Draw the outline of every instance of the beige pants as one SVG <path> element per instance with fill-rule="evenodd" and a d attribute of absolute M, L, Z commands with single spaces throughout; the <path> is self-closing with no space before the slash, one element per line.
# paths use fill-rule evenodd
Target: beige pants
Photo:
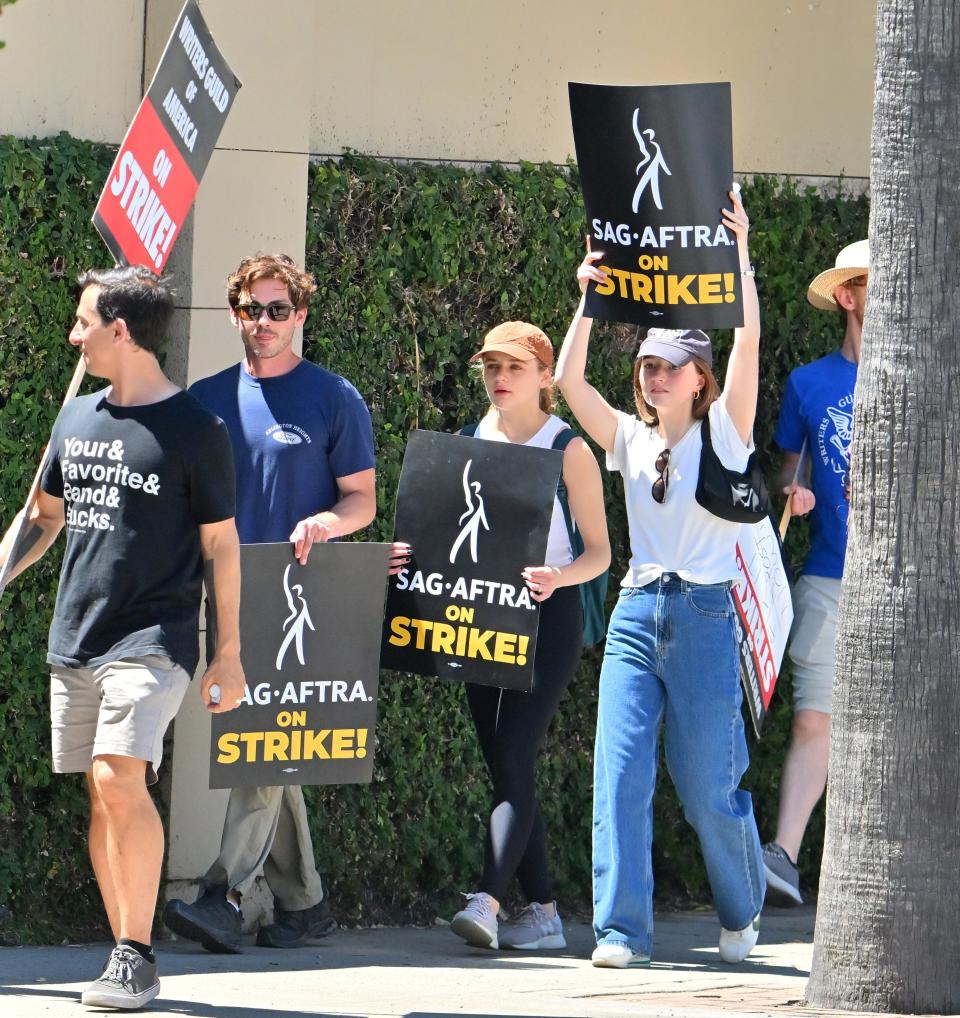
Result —
<path fill-rule="evenodd" d="M 299 911 L 319 903 L 323 897 L 321 878 L 316 869 L 303 794 L 300 785 L 278 787 L 236 787 L 231 790 L 222 836 L 219 856 L 203 878 L 205 885 L 225 885 L 243 895 L 249 892 L 261 867 L 276 903 L 283 911 Z"/>

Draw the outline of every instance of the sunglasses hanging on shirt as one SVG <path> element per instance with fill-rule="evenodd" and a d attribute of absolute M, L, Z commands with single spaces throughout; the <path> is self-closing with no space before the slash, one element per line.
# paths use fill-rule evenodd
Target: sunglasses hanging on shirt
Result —
<path fill-rule="evenodd" d="M 658 456 L 655 462 L 655 468 L 659 475 L 653 482 L 651 492 L 653 499 L 659 504 L 663 504 L 666 497 L 669 480 L 669 471 L 668 467 L 670 456 L 670 449 L 666 448 Z"/>

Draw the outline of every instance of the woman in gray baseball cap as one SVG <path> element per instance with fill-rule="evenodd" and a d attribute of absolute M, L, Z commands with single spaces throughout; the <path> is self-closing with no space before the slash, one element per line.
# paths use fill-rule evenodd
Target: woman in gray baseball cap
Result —
<path fill-rule="evenodd" d="M 659 734 L 663 722 L 667 765 L 688 819 L 698 834 L 721 926 L 719 949 L 723 961 L 741 962 L 755 945 L 765 889 L 761 850 L 750 795 L 738 786 L 749 761 L 743 723 L 731 583 L 737 575 L 735 554 L 739 525 L 712 515 L 694 500 L 700 464 L 702 421 L 708 417 L 713 447 L 727 468 L 743 471 L 750 455 L 758 386 L 759 308 L 747 244 L 749 222 L 737 193 L 731 190 L 732 209 L 723 210 L 724 226 L 736 235 L 743 283 L 744 323 L 736 332 L 722 393 L 714 376 L 711 340 L 702 331 L 651 329 L 640 346 L 633 372 L 636 416 L 616 410 L 584 379 L 591 322 L 582 299 L 564 341 L 555 379 L 582 428 L 606 451 L 608 468 L 623 475 L 630 541 L 630 563 L 609 625 L 600 683 L 594 790 L 594 966 L 619 968 L 649 963 L 653 934 L 651 845 Z M 608 280 L 597 252 L 588 254 L 576 272 L 581 289 Z"/>

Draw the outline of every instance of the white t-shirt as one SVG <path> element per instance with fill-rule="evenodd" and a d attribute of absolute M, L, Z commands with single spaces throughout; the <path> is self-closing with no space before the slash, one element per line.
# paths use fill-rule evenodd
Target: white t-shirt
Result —
<path fill-rule="evenodd" d="M 703 509 L 695 500 L 702 444 L 698 420 L 671 450 L 667 494 L 661 505 L 652 496 L 652 484 L 659 475 L 654 464 L 666 443 L 654 428 L 633 416 L 618 412 L 618 423 L 613 453 L 607 456 L 607 469 L 623 474 L 631 553 L 629 568 L 620 586 L 645 586 L 667 571 L 695 583 L 716 583 L 736 579 L 735 549 L 741 524 L 724 520 Z M 744 445 L 721 399 L 712 404 L 709 411 L 712 444 L 724 467 L 744 471 L 754 444 Z"/>
<path fill-rule="evenodd" d="M 554 496 L 552 516 L 544 564 L 559 568 L 570 564 L 573 560 L 569 537 L 559 500 Z M 538 432 L 522 444 L 526 446 L 550 449 L 554 440 L 559 432 L 567 427 L 567 423 L 555 415 L 551 415 Z M 509 442 L 505 435 L 495 430 L 488 414 L 479 422 L 475 437 L 493 441 Z"/>

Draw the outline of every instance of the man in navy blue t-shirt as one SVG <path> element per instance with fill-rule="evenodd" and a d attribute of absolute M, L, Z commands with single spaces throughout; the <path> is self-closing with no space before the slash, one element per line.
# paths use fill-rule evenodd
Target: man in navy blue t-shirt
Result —
<path fill-rule="evenodd" d="M 845 335 L 839 350 L 790 372 L 775 436 L 784 453 L 781 479 L 795 515 L 813 511 L 811 546 L 793 593 L 795 616 L 789 652 L 793 667 L 794 717 L 790 744 L 784 764 L 775 841 L 764 847 L 768 902 L 781 905 L 802 904 L 796 860 L 809 818 L 826 786 L 830 731 L 836 621 L 847 538 L 849 506 L 849 468 L 853 418 L 853 402 L 866 298 L 869 254 L 866 240 L 846 246 L 838 255 L 835 267 L 819 274 L 808 287 L 807 298 L 818 309 L 839 312 L 845 321 Z M 793 481 L 802 457 L 810 472 L 801 483 Z"/>
<path fill-rule="evenodd" d="M 189 392 L 226 423 L 233 448 L 237 482 L 237 527 L 242 543 L 292 542 L 297 560 L 305 564 L 312 544 L 342 537 L 367 526 L 375 516 L 374 450 L 370 415 L 357 390 L 346 379 L 300 358 L 292 349 L 293 336 L 306 318 L 309 298 L 316 289 L 313 279 L 285 255 L 260 255 L 245 259 L 227 282 L 231 321 L 244 345 L 244 361 L 194 384 Z M 218 857 L 204 877 L 204 891 L 194 905 L 172 899 L 163 916 L 169 928 L 213 951 L 238 952 L 241 945 L 240 900 L 250 889 L 261 866 L 275 900 L 275 922 L 258 930 L 257 944 L 272 947 L 296 947 L 335 928 L 315 865 L 303 794 L 300 786 L 232 788 Z"/>

